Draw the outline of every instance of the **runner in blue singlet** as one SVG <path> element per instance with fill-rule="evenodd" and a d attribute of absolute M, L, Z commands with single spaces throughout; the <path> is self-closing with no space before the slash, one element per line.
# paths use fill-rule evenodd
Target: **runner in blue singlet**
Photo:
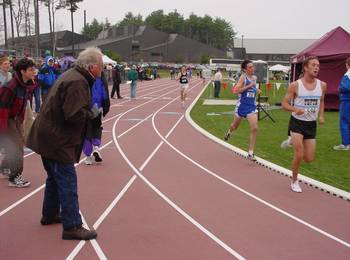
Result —
<path fill-rule="evenodd" d="M 233 121 L 230 127 L 224 137 L 224 141 L 228 141 L 232 133 L 237 130 L 241 122 L 242 118 L 247 118 L 250 126 L 250 130 L 249 147 L 248 154 L 247 158 L 253 161 L 257 161 L 254 155 L 255 141 L 256 143 L 257 125 L 258 120 L 257 115 L 257 111 L 255 102 L 256 96 L 260 91 L 256 86 L 256 76 L 254 76 L 254 67 L 253 63 L 249 60 L 245 60 L 241 65 L 242 71 L 244 72 L 239 79 L 237 85 L 239 95 L 239 99 L 236 105 L 235 116 Z"/>

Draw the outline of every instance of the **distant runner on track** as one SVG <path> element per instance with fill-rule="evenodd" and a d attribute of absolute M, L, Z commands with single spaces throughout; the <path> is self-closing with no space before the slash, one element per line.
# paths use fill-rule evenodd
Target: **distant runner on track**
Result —
<path fill-rule="evenodd" d="M 187 72 L 186 66 L 182 66 L 180 72 L 176 78 L 180 83 L 180 87 L 181 103 L 182 108 L 186 107 L 185 106 L 185 102 L 187 95 L 187 90 L 189 86 L 189 82 Z"/>

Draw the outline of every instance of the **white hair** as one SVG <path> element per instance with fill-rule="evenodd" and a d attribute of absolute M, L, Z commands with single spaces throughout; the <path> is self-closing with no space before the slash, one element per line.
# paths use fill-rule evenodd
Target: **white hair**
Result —
<path fill-rule="evenodd" d="M 87 48 L 81 52 L 80 52 L 76 62 L 76 65 L 82 68 L 87 69 L 88 69 L 89 66 L 92 65 L 99 63 L 103 55 L 100 49 L 96 47 L 89 47 Z"/>

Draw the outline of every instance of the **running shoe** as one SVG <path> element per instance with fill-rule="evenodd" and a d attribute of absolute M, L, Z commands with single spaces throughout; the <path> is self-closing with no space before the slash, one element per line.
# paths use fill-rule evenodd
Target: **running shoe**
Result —
<path fill-rule="evenodd" d="M 340 144 L 341 145 L 334 146 L 333 149 L 339 151 L 349 151 L 350 149 L 350 145 L 346 145 Z"/>
<path fill-rule="evenodd" d="M 87 156 L 84 162 L 86 166 L 87 165 L 92 165 L 92 156 Z"/>
<path fill-rule="evenodd" d="M 296 181 L 291 183 L 291 188 L 293 192 L 301 193 L 302 191 L 302 190 L 299 184 L 298 180 Z"/>
<path fill-rule="evenodd" d="M 254 154 L 250 154 L 248 153 L 247 159 L 248 159 L 253 162 L 256 162 L 257 160 Z"/>
<path fill-rule="evenodd" d="M 289 139 L 284 140 L 281 144 L 280 147 L 283 149 L 291 148 L 292 147 L 291 140 L 292 139 L 287 138 Z"/>
<path fill-rule="evenodd" d="M 224 136 L 223 140 L 224 139 L 226 141 L 228 141 L 230 137 L 231 134 L 229 130 L 228 130 Z"/>
<path fill-rule="evenodd" d="M 100 155 L 99 148 L 96 146 L 94 146 L 93 155 L 96 163 L 97 162 L 101 162 L 103 161 L 102 158 L 101 153 Z"/>
<path fill-rule="evenodd" d="M 30 182 L 26 180 L 21 176 L 23 175 L 19 175 L 15 177 L 12 181 L 10 179 L 9 182 L 8 186 L 10 187 L 14 187 L 21 188 L 28 187 L 30 184 Z"/>

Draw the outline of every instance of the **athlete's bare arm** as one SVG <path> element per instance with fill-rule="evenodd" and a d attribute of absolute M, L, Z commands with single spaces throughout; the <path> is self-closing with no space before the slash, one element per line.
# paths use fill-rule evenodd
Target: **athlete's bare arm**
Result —
<path fill-rule="evenodd" d="M 245 76 L 243 75 L 241 75 L 238 81 L 237 85 L 238 93 L 242 93 L 248 89 L 254 86 L 256 84 L 253 82 L 249 83 L 251 84 L 245 85 Z"/>
<path fill-rule="evenodd" d="M 288 110 L 286 111 L 294 112 L 298 115 L 300 115 L 304 114 L 305 111 L 302 109 L 297 108 L 291 105 L 291 100 L 295 99 L 296 95 L 297 97 L 298 83 L 295 81 L 288 86 L 288 88 L 287 93 L 283 99 L 282 104 L 283 109 Z"/>
<path fill-rule="evenodd" d="M 324 99 L 327 87 L 327 84 L 325 82 L 321 82 L 322 94 L 320 101 L 319 116 L 319 123 L 322 124 L 323 124 L 325 120 L 324 117 L 324 107 L 325 107 L 324 103 Z"/>

